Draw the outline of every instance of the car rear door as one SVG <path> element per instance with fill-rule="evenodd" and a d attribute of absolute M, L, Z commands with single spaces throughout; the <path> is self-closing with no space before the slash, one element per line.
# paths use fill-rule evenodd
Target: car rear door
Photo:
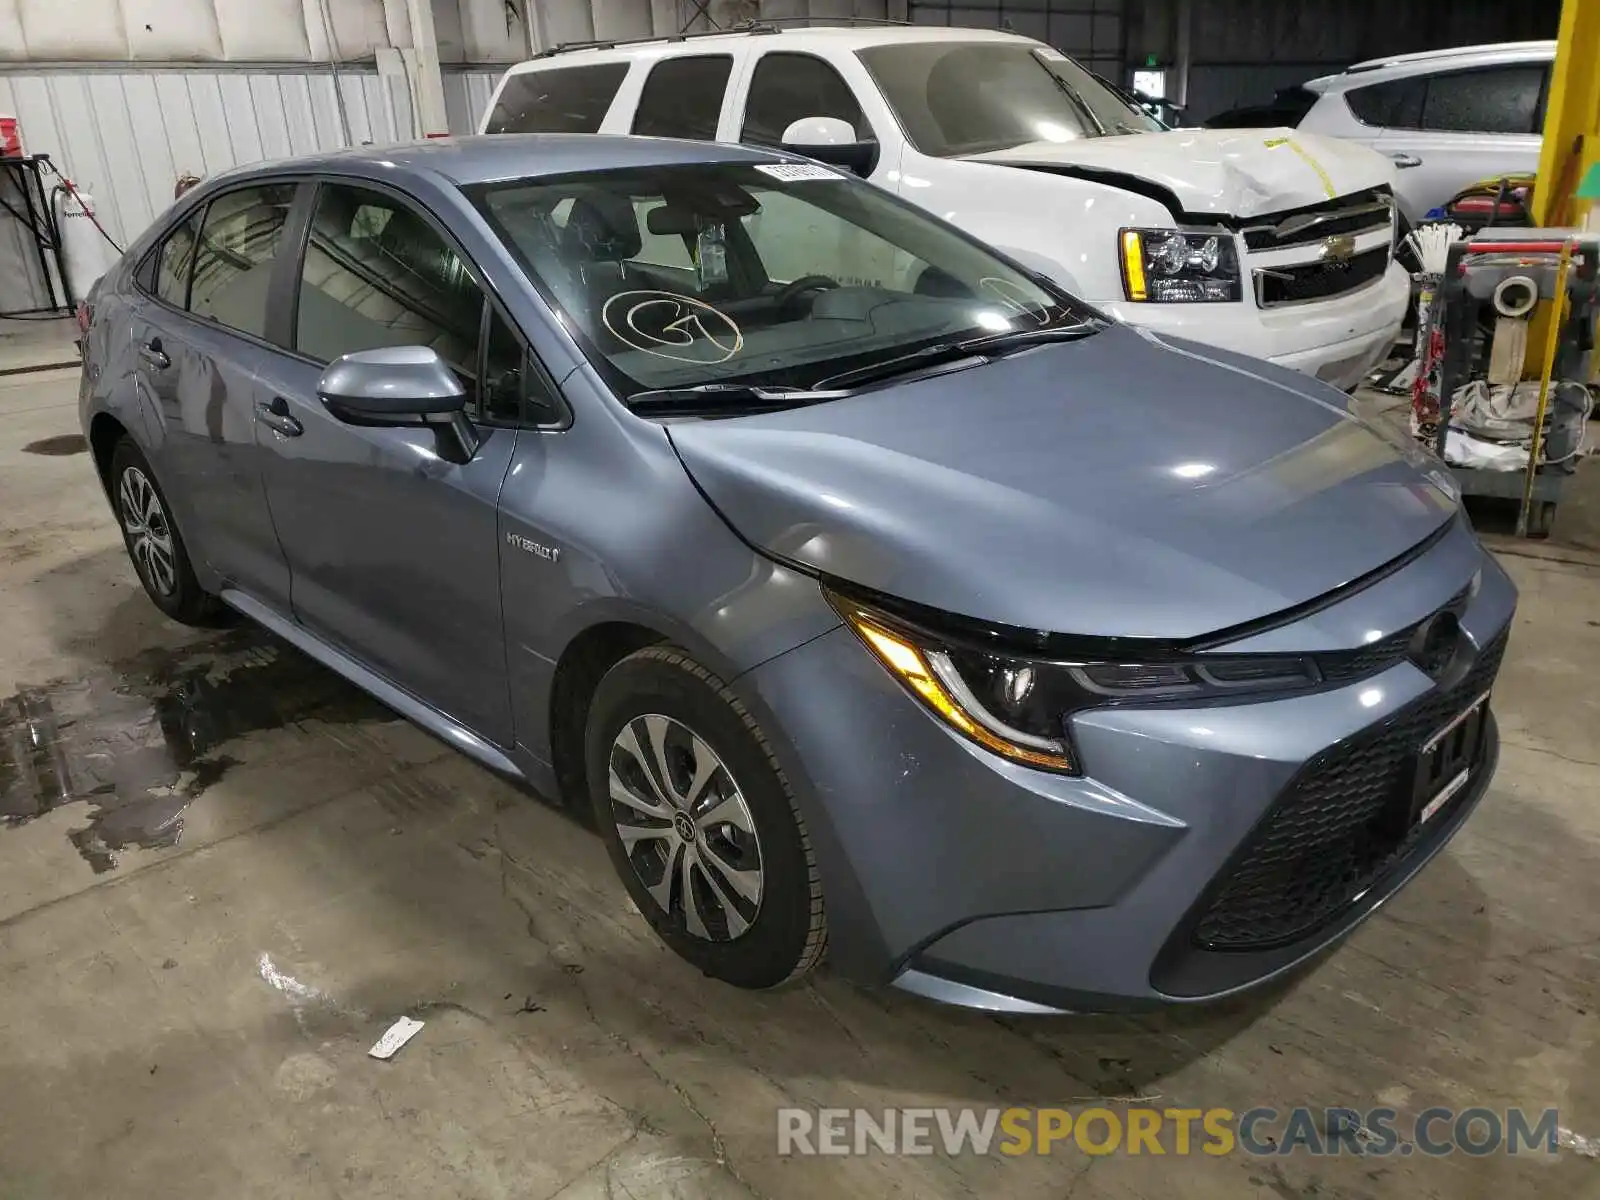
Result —
<path fill-rule="evenodd" d="M 141 278 L 130 314 L 134 380 L 156 416 L 149 449 L 153 466 L 174 511 L 191 555 L 211 569 L 225 586 L 238 586 L 270 603 L 288 605 L 288 565 L 275 534 L 262 487 L 262 462 L 253 431 L 259 372 L 273 352 L 266 340 L 270 294 L 298 184 L 268 179 L 220 192 L 178 225 L 156 249 Z"/>
<path fill-rule="evenodd" d="M 1430 74 L 1407 81 L 1413 88 L 1377 143 L 1377 149 L 1389 156 L 1397 166 L 1397 190 L 1403 210 L 1415 221 L 1472 183 L 1511 174 L 1533 174 L 1537 168 L 1549 63 L 1534 61 Z"/>
<path fill-rule="evenodd" d="M 266 452 L 266 495 L 290 569 L 293 613 L 299 622 L 428 704 L 493 742 L 509 746 L 512 736 L 500 602 L 497 500 L 514 452 L 517 430 L 495 387 L 477 386 L 486 360 L 489 380 L 502 379 L 521 362 L 464 256 L 438 223 L 399 193 L 371 184 L 326 178 L 308 208 L 294 288 L 286 305 L 284 346 L 261 371 L 267 389 L 256 435 Z M 461 373 L 483 442 L 466 462 L 452 461 L 430 426 L 377 427 L 348 424 L 334 417 L 317 396 L 317 383 L 327 362 L 352 351 L 400 345 L 428 345 Z"/>

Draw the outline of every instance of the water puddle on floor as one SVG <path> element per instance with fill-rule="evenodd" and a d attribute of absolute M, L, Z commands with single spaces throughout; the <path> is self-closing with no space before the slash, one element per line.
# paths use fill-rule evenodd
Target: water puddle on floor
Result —
<path fill-rule="evenodd" d="M 0 832 L 69 805 L 86 805 L 86 821 L 68 832 L 69 839 L 97 874 L 115 869 L 122 850 L 176 846 L 182 836 L 185 811 L 238 762 L 227 752 L 229 744 L 244 734 L 315 719 L 334 724 L 397 719 L 390 711 L 304 655 L 251 625 L 175 651 L 149 651 L 127 663 L 89 673 L 88 677 L 23 688 L 0 702 Z"/>
<path fill-rule="evenodd" d="M 69 456 L 87 451 L 88 447 L 87 440 L 83 435 L 71 434 L 42 439 L 29 443 L 22 448 L 25 453 L 46 456 Z"/>

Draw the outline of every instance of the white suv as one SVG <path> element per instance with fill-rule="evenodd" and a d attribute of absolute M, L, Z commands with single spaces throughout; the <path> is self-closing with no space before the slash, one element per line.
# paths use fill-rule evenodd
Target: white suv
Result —
<path fill-rule="evenodd" d="M 1405 217 L 1414 223 L 1464 188 L 1483 179 L 1537 172 L 1549 79 L 1556 48 L 1555 41 L 1529 41 L 1403 55 L 1357 64 L 1340 74 L 1313 80 L 1304 86 L 1319 97 L 1297 127 L 1300 131 L 1341 137 L 1360 142 L 1390 156 L 1398 169 L 1397 198 Z"/>
<path fill-rule="evenodd" d="M 1001 32 L 927 27 L 753 27 L 733 33 L 561 48 L 510 69 L 496 90 L 481 128 L 486 133 L 552 131 L 647 134 L 782 146 L 852 171 L 954 223 L 1127 322 L 1273 361 L 1350 389 L 1387 353 L 1407 307 L 1409 279 L 1393 261 L 1392 165 L 1377 152 L 1342 141 L 1277 130 L 1168 130 L 1065 55 L 1036 41 Z M 795 272 L 870 279 L 894 270 L 894 248 L 850 245 L 832 262 L 795 262 Z M 683 243 L 642 231 L 641 260 L 679 266 Z"/>

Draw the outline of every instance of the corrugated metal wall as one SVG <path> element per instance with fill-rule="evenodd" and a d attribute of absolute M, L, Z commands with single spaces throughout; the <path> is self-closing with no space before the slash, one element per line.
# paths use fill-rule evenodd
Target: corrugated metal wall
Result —
<path fill-rule="evenodd" d="M 1048 43 L 1106 77 L 1121 80 L 1125 55 L 1124 0 L 909 0 L 909 17 L 915 23 L 976 28 L 1002 28 Z"/>
<path fill-rule="evenodd" d="M 393 143 L 414 137 L 411 99 L 404 77 L 381 76 L 373 68 L 309 69 L 74 69 L 0 69 L 0 111 L 18 115 L 27 151 L 47 154 L 77 186 L 93 195 L 99 219 L 120 243 L 133 239 L 172 202 L 175 180 L 185 173 L 207 176 L 237 165 L 352 145 Z M 37 279 L 5 268 L 29 261 L 21 228 L 8 216 L 0 215 L 0 311 L 31 307 L 45 301 Z M 472 132 L 500 73 L 494 69 L 446 70 L 443 78 L 452 133 Z"/>

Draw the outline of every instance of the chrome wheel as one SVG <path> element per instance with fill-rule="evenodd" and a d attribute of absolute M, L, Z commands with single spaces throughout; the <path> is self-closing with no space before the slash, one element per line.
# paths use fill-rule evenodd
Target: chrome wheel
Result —
<path fill-rule="evenodd" d="M 731 941 L 745 933 L 756 919 L 764 890 L 760 844 L 749 808 L 728 768 L 708 744 L 680 721 L 658 714 L 646 714 L 629 721 L 615 738 L 610 751 L 609 790 L 611 813 L 627 859 L 653 901 L 693 936 L 710 941 Z"/>
<path fill-rule="evenodd" d="M 171 524 L 152 482 L 138 467 L 130 466 L 122 471 L 118 491 L 118 510 L 134 564 L 148 587 L 161 596 L 169 597 L 175 594 L 178 584 L 176 552 Z"/>

